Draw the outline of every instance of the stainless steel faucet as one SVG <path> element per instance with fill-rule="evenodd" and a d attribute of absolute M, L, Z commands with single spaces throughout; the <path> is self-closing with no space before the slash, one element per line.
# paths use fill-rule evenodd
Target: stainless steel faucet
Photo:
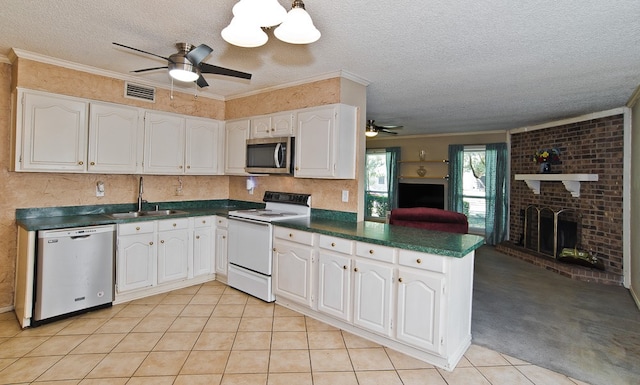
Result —
<path fill-rule="evenodd" d="M 143 185 L 143 179 L 142 175 L 139 179 L 139 186 L 138 203 L 137 201 L 138 206 L 137 211 L 142 211 L 142 207 L 143 203 L 147 203 L 147 201 L 145 200 L 143 200 L 143 190 L 144 192 Z"/>

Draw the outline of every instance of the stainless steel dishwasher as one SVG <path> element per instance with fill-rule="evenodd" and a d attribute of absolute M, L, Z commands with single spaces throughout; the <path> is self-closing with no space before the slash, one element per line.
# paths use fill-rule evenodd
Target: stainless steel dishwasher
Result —
<path fill-rule="evenodd" d="M 114 298 L 115 225 L 107 225 L 44 231 L 38 233 L 34 310 L 33 319 L 36 325 L 59 317 L 93 309 L 110 306 Z"/>

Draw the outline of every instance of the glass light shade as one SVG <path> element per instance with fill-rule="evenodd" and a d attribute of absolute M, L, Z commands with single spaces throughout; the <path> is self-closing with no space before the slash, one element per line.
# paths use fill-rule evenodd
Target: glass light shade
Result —
<path fill-rule="evenodd" d="M 320 38 L 321 34 L 315 27 L 309 15 L 304 8 L 298 7 L 293 7 L 288 13 L 286 18 L 283 23 L 274 30 L 274 34 L 279 40 L 293 44 L 307 44 L 315 42 Z"/>
<path fill-rule="evenodd" d="M 198 79 L 200 74 L 186 70 L 180 69 L 174 69 L 169 71 L 170 76 L 176 80 L 184 82 L 192 82 Z"/>
<path fill-rule="evenodd" d="M 240 16 L 253 19 L 258 26 L 263 27 L 271 27 L 282 23 L 285 19 L 287 15 L 286 9 L 276 0 L 240 0 L 233 8 L 233 13 L 235 17 Z"/>
<path fill-rule="evenodd" d="M 378 135 L 378 132 L 376 131 L 366 130 L 365 132 L 365 136 L 368 137 L 374 137 Z"/>
<path fill-rule="evenodd" d="M 198 69 L 194 67 L 188 59 L 184 56 L 180 54 L 175 54 L 170 57 L 171 62 L 169 64 L 169 73 L 172 78 L 179 81 L 186 82 L 192 82 L 198 79 L 200 75 Z"/>
<path fill-rule="evenodd" d="M 221 31 L 221 35 L 226 42 L 237 46 L 250 48 L 262 46 L 267 42 L 268 38 L 267 34 L 256 24 L 249 18 L 242 16 L 235 16 L 229 25 Z"/>

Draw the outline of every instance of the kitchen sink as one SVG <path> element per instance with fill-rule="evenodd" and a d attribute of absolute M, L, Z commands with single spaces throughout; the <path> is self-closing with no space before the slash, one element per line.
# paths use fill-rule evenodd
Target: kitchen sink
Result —
<path fill-rule="evenodd" d="M 185 214 L 185 211 L 175 210 L 151 210 L 147 211 L 138 211 L 122 212 L 105 214 L 108 216 L 115 219 L 127 219 L 140 217 L 147 216 L 166 216 L 180 214 Z"/>

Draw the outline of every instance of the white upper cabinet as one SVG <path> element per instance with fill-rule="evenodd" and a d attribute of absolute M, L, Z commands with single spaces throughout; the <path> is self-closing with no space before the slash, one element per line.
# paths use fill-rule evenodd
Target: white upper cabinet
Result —
<path fill-rule="evenodd" d="M 93 102 L 90 106 L 88 161 L 87 170 L 91 172 L 110 173 L 140 173 L 142 149 L 142 132 L 139 128 L 141 109 L 112 104 Z"/>
<path fill-rule="evenodd" d="M 290 112 L 272 114 L 255 117 L 250 120 L 251 131 L 250 138 L 276 137 L 286 137 L 294 135 L 294 122 L 295 112 L 289 111 Z"/>
<path fill-rule="evenodd" d="M 297 115 L 295 166 L 294 176 L 298 177 L 313 178 L 355 179 L 357 120 L 357 107 L 340 104 L 324 106 L 300 110 Z"/>
<path fill-rule="evenodd" d="M 170 174 L 184 174 L 185 125 L 185 122 L 183 117 L 177 115 L 147 111 L 145 117 L 145 139 L 144 162 L 144 173 Z"/>
<path fill-rule="evenodd" d="M 222 122 L 216 120 L 193 118 L 186 118 L 186 150 L 185 173 L 189 174 L 212 175 L 223 174 L 224 170 L 223 166 L 224 138 L 224 126 Z"/>
<path fill-rule="evenodd" d="M 42 93 L 19 92 L 18 97 L 16 121 L 17 125 L 15 164 L 15 171 L 43 171 L 82 172 L 86 171 L 87 147 L 87 119 L 88 103 L 74 98 Z"/>
<path fill-rule="evenodd" d="M 250 119 L 240 119 L 242 120 L 237 120 L 226 122 L 225 127 L 225 174 L 240 175 L 246 175 L 245 167 L 246 163 L 246 141 L 249 137 L 250 127 Z"/>

